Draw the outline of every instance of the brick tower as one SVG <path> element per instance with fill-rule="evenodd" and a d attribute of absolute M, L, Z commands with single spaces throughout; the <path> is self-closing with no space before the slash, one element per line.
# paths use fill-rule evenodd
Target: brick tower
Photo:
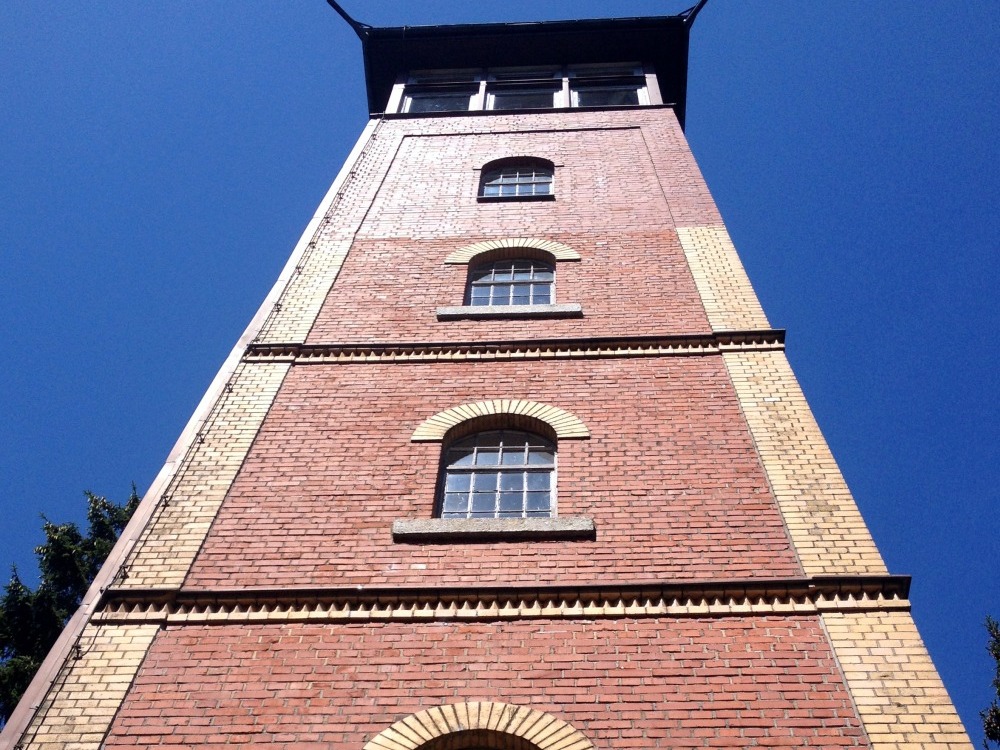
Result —
<path fill-rule="evenodd" d="M 910 618 L 907 578 L 889 575 L 787 364 L 782 339 L 762 311 L 683 136 L 688 36 L 695 12 L 673 17 L 506 25 L 355 29 L 363 39 L 371 119 L 266 301 L 218 375 L 85 602 L 46 662 L 3 735 L 4 747 L 77 748 L 264 746 L 357 750 L 567 750 L 694 747 L 969 748 L 969 741 Z"/>

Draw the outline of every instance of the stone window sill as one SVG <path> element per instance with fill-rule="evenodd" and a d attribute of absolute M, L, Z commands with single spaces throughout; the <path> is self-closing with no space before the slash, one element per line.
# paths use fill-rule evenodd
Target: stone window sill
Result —
<path fill-rule="evenodd" d="M 460 543 L 476 541 L 568 540 L 593 540 L 596 536 L 595 524 L 591 518 L 583 516 L 565 516 L 552 518 L 461 519 L 399 519 L 393 522 L 392 533 L 394 542 L 413 543 Z"/>
<path fill-rule="evenodd" d="M 564 304 L 477 306 L 439 307 L 436 312 L 438 320 L 485 319 L 497 318 L 502 319 L 535 318 L 565 318 L 582 316 L 582 306 L 577 303 Z"/>

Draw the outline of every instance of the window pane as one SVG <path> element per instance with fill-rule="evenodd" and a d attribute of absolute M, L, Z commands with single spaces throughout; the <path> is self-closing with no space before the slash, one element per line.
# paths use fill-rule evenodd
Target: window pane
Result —
<path fill-rule="evenodd" d="M 548 304 L 552 303 L 552 283 L 554 279 L 554 273 L 551 265 L 542 261 L 522 259 L 521 260 L 501 261 L 476 267 L 470 272 L 469 305 L 509 305 Z"/>
<path fill-rule="evenodd" d="M 485 306 L 490 304 L 490 287 L 486 286 L 481 287 L 472 287 L 470 301 L 472 305 L 481 306 Z"/>
<path fill-rule="evenodd" d="M 476 492 L 488 492 L 492 493 L 496 491 L 497 481 L 497 474 L 492 472 L 478 473 L 473 476 L 472 488 Z"/>
<path fill-rule="evenodd" d="M 554 455 L 550 450 L 546 450 L 532 449 L 529 455 L 529 464 L 535 465 L 542 464 L 549 464 L 553 463 Z"/>
<path fill-rule="evenodd" d="M 548 195 L 552 193 L 551 185 L 553 177 L 551 167 L 535 164 L 530 165 L 512 165 L 484 172 L 482 179 L 482 195 L 490 197 L 520 197 L 536 195 Z"/>
<path fill-rule="evenodd" d="M 498 464 L 499 460 L 499 448 L 487 448 L 477 450 L 476 463 L 477 466 L 481 466 L 485 465 L 490 466 L 494 466 Z M 495 475 L 489 475 L 492 476 L 495 478 Z"/>
<path fill-rule="evenodd" d="M 505 472 L 500 475 L 500 490 L 508 492 L 515 491 L 519 492 L 523 490 L 524 486 L 524 476 L 522 472 Z"/>
<path fill-rule="evenodd" d="M 469 110 L 471 98 L 471 92 L 416 92 L 407 96 L 407 102 L 406 111 L 410 113 L 427 113 Z"/>
<path fill-rule="evenodd" d="M 472 505 L 470 515 L 472 517 L 494 517 L 495 511 L 496 493 L 474 493 L 472 496 Z"/>
<path fill-rule="evenodd" d="M 467 473 L 449 473 L 446 478 L 446 492 L 466 492 L 470 489 L 471 479 L 471 475 Z"/>
<path fill-rule="evenodd" d="M 464 516 L 466 512 L 468 498 L 466 494 L 450 493 L 446 493 L 442 509 L 442 515 L 452 515 L 457 514 Z"/>
<path fill-rule="evenodd" d="M 505 446 L 502 459 L 502 465 L 522 465 L 525 463 L 524 448 L 523 446 L 513 446 L 507 447 Z"/>
<path fill-rule="evenodd" d="M 505 305 L 510 304 L 511 286 L 506 284 L 498 284 L 493 287 L 493 299 L 492 304 L 497 305 Z"/>
<path fill-rule="evenodd" d="M 444 477 L 440 508 L 441 518 L 489 518 L 546 517 L 551 515 L 552 474 L 554 457 L 554 446 L 543 437 L 518 430 L 492 430 L 473 435 L 457 442 L 448 449 L 448 458 L 468 462 L 471 451 L 475 452 L 475 466 L 469 470 L 447 470 Z M 525 470 L 525 461 L 531 462 L 532 470 Z"/>
<path fill-rule="evenodd" d="M 523 506 L 523 496 L 521 492 L 506 492 L 500 494 L 499 505 L 499 511 L 515 511 L 519 516 Z"/>
<path fill-rule="evenodd" d="M 639 105 L 638 89 L 632 85 L 627 87 L 582 87 L 574 92 L 575 104 L 582 107 L 595 106 Z"/>
<path fill-rule="evenodd" d="M 536 90 L 527 89 L 523 90 L 497 90 L 489 93 L 489 108 L 498 110 L 509 109 L 527 109 L 550 108 L 554 106 L 554 91 L 550 89 L 544 89 Z"/>
<path fill-rule="evenodd" d="M 529 515 L 539 515 L 541 514 L 548 515 L 550 504 L 550 497 L 549 492 L 528 492 L 526 495 L 526 509 Z"/>
<path fill-rule="evenodd" d="M 550 476 L 548 472 L 529 472 L 527 475 L 527 489 L 530 491 L 549 491 Z"/>
<path fill-rule="evenodd" d="M 465 448 L 459 448 L 457 447 L 450 450 L 448 456 L 448 462 L 449 466 L 468 466 L 473 464 L 473 450 L 471 447 Z"/>
<path fill-rule="evenodd" d="M 476 267 L 472 272 L 470 276 L 472 281 L 488 281 L 492 278 L 493 268 L 492 264 L 486 266 Z"/>

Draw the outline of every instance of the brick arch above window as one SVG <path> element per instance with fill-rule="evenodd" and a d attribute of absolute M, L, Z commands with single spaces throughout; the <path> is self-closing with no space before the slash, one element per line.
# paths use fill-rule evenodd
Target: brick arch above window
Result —
<path fill-rule="evenodd" d="M 470 702 L 437 706 L 405 717 L 374 737 L 364 746 L 364 750 L 462 750 L 481 747 L 511 750 L 593 750 L 593 745 L 585 735 L 567 722 L 552 715 L 529 707 L 496 702 Z"/>
<path fill-rule="evenodd" d="M 551 256 L 556 261 L 578 261 L 582 258 L 577 251 L 566 245 L 558 242 L 536 238 L 505 238 L 501 239 L 484 241 L 471 244 L 454 251 L 445 258 L 445 263 L 455 265 L 468 264 L 473 261 L 476 257 L 487 253 L 494 254 L 498 251 L 511 250 L 516 254 L 518 250 L 527 248 L 541 251 Z"/>
<path fill-rule="evenodd" d="M 412 442 L 434 442 L 443 440 L 450 429 L 464 422 L 493 415 L 525 416 L 544 423 L 552 429 L 557 439 L 583 439 L 591 437 L 589 431 L 584 423 L 573 414 L 557 407 L 533 401 L 520 399 L 498 399 L 461 405 L 447 409 L 436 414 L 419 425 L 411 437 Z"/>

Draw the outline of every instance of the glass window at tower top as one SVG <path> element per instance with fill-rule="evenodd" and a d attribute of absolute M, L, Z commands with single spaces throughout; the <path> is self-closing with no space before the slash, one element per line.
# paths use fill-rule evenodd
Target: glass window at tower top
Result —
<path fill-rule="evenodd" d="M 557 68 L 506 68 L 475 70 L 454 70 L 418 71 L 412 74 L 399 99 L 398 112 L 413 114 L 490 110 L 509 111 L 567 108 L 644 106 L 651 103 L 643 66 L 633 63 L 615 65 L 586 65 Z"/>

